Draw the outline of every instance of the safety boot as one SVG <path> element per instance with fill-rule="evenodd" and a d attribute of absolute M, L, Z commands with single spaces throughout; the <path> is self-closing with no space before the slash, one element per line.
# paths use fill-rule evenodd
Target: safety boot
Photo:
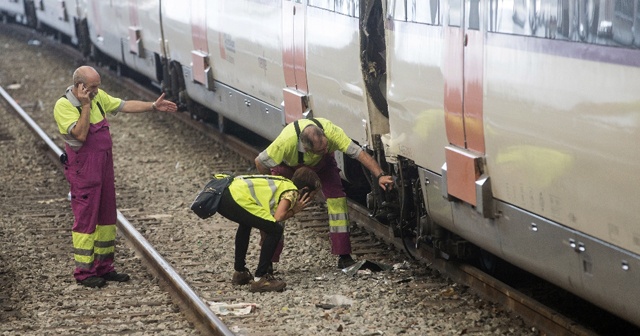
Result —
<path fill-rule="evenodd" d="M 106 285 L 106 280 L 100 277 L 94 276 L 87 278 L 83 280 L 77 280 L 77 284 L 78 283 L 84 286 L 92 288 L 98 288 L 102 287 Z"/>
<path fill-rule="evenodd" d="M 235 285 L 245 285 L 250 283 L 253 279 L 253 277 L 249 270 L 245 267 L 244 271 L 235 271 L 232 278 L 232 284 Z"/>
<path fill-rule="evenodd" d="M 250 288 L 250 292 L 278 292 L 283 291 L 286 286 L 286 282 L 276 279 L 272 274 L 266 274 L 260 278 L 260 280 L 252 282 Z"/>
<path fill-rule="evenodd" d="M 101 278 L 107 281 L 124 282 L 130 280 L 130 276 L 128 274 L 122 273 L 117 273 L 116 271 L 112 271 L 110 272 L 105 274 L 101 276 Z"/>
<path fill-rule="evenodd" d="M 346 254 L 348 255 L 340 255 L 337 266 L 338 269 L 343 269 L 351 266 L 357 262 L 351 257 L 351 255 Z"/>

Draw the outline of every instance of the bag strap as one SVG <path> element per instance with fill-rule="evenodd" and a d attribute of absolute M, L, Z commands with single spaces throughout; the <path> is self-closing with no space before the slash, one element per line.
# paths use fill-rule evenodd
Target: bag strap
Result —
<path fill-rule="evenodd" d="M 301 131 L 299 124 L 299 120 L 294 121 L 294 127 L 298 138 L 299 140 Z M 298 151 L 298 164 L 303 164 L 304 162 L 303 157 L 304 153 L 300 151 Z M 310 120 L 316 124 L 320 129 L 324 130 L 323 127 L 319 121 L 314 118 L 310 118 L 307 120 Z"/>
<path fill-rule="evenodd" d="M 98 102 L 96 102 L 97 105 L 104 119 L 106 116 L 104 111 L 100 103 Z M 80 114 L 82 110 L 81 106 L 76 106 L 77 109 Z M 65 94 L 60 98 L 64 98 L 68 100 L 68 99 Z"/>
<path fill-rule="evenodd" d="M 243 175 L 241 176 L 237 176 L 237 178 L 244 179 L 266 179 L 282 181 L 286 182 L 291 180 L 280 176 L 274 175 Z"/>

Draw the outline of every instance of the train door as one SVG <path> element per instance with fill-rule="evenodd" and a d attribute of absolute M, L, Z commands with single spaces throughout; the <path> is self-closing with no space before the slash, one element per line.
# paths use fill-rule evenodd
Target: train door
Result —
<path fill-rule="evenodd" d="M 204 86 L 209 90 L 214 90 L 213 72 L 210 65 L 209 49 L 207 37 L 207 23 L 206 19 L 207 7 L 206 0 L 191 0 L 191 29 L 193 45 L 193 49 L 191 52 L 191 58 L 193 66 L 192 73 L 194 81 Z"/>
<path fill-rule="evenodd" d="M 138 5 L 135 0 L 129 0 L 129 25 L 128 29 L 129 37 L 129 52 L 142 58 L 144 57 L 144 49 L 142 41 L 142 28 L 140 24 L 140 19 L 138 13 Z"/>
<path fill-rule="evenodd" d="M 282 8 L 283 12 L 282 18 L 283 22 L 282 26 L 283 32 L 283 63 L 285 82 L 286 86 L 283 91 L 284 103 L 285 122 L 289 123 L 303 117 L 308 111 L 308 102 L 307 98 L 308 92 L 306 66 L 305 35 L 305 17 L 307 0 L 283 0 L 283 4 Z"/>
<path fill-rule="evenodd" d="M 449 0 L 449 10 L 445 15 L 445 95 L 444 100 L 446 132 L 449 144 L 445 149 L 446 165 L 442 168 L 447 182 L 446 186 L 448 194 L 475 206 L 484 206 L 490 197 L 482 187 L 482 182 L 478 182 L 483 172 L 483 158 L 485 150 L 483 119 L 483 65 L 484 45 L 483 8 L 481 0 Z M 481 188 L 477 190 L 479 184 Z"/>

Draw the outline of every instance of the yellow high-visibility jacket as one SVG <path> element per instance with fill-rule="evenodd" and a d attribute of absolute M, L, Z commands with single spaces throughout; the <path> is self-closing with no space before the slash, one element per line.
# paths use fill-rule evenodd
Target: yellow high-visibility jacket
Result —
<path fill-rule="evenodd" d="M 230 193 L 235 202 L 249 212 L 261 218 L 272 221 L 275 221 L 274 215 L 281 197 L 284 192 L 298 190 L 292 181 L 284 177 L 268 175 L 241 175 L 235 177 L 229 187 Z M 216 177 L 223 177 L 226 175 L 216 175 Z M 291 208 L 294 205 L 292 201 Z"/>

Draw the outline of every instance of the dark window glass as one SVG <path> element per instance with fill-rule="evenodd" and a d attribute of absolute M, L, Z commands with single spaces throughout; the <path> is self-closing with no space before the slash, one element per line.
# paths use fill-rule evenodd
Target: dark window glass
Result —
<path fill-rule="evenodd" d="M 624 47 L 637 49 L 640 44 L 640 0 L 601 0 L 597 1 L 577 0 L 514 0 L 508 3 L 501 0 L 488 0 L 487 11 L 487 31 L 509 34 L 570 41 L 600 45 Z M 471 19 L 468 23 L 471 29 Z"/>

